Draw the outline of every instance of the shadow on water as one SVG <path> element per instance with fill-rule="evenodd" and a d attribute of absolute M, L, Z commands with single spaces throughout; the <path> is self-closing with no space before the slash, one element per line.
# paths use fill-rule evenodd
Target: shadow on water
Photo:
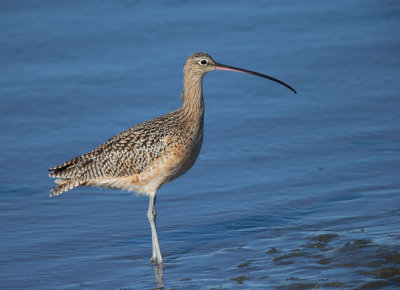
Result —
<path fill-rule="evenodd" d="M 378 289 L 388 287 L 395 287 L 400 285 L 400 253 L 396 244 L 388 243 L 377 243 L 367 238 L 362 238 L 363 232 L 362 230 L 355 239 L 350 235 L 335 232 L 310 234 L 301 233 L 305 236 L 290 247 L 284 244 L 276 244 L 271 248 L 273 238 L 263 240 L 265 250 L 261 255 L 259 250 L 260 246 L 251 245 L 247 246 L 236 246 L 228 248 L 210 249 L 210 253 L 204 255 L 206 260 L 213 261 L 213 265 L 208 265 L 208 272 L 195 274 L 196 265 L 187 268 L 186 272 L 181 267 L 186 259 L 193 262 L 192 254 L 180 254 L 176 257 L 167 256 L 166 260 L 168 264 L 164 279 L 164 267 L 154 265 L 155 280 L 154 285 L 157 289 L 180 287 L 184 285 L 194 287 L 212 286 L 225 288 L 246 287 L 252 288 L 252 285 L 274 285 L 279 289 L 308 289 L 312 288 L 333 289 L 353 288 L 362 289 Z M 204 257 L 198 256 L 196 263 L 201 267 Z M 224 276 L 219 283 L 214 271 Z M 221 270 L 218 260 L 226 267 L 222 274 Z M 291 235 L 282 228 L 281 235 Z M 172 275 L 179 269 L 179 276 Z M 213 279 L 208 279 L 207 275 L 213 275 Z M 198 251 L 199 249 L 194 245 L 194 251 Z M 230 277 L 228 282 L 224 277 Z M 278 275 L 281 279 L 275 280 Z"/>
<path fill-rule="evenodd" d="M 375 289 L 386 287 L 392 287 L 400 285 L 400 254 L 397 246 L 389 244 L 377 244 L 368 239 L 350 239 L 335 233 L 328 233 L 326 234 L 316 234 L 306 239 L 296 247 L 291 249 L 287 249 L 276 247 L 269 248 L 266 252 L 274 266 L 275 270 L 286 269 L 287 273 L 285 280 L 278 288 L 283 289 L 338 288 L 350 288 Z M 234 278 L 238 284 L 246 284 L 251 285 L 252 281 L 251 276 L 246 276 L 244 270 L 241 275 Z M 257 263 L 261 264 L 254 258 L 236 266 L 242 269 L 252 266 L 254 270 Z M 302 274 L 307 272 L 315 274 L 306 276 Z M 258 280 L 269 278 L 268 277 L 257 277 Z M 247 273 L 252 273 L 251 268 Z M 315 275 L 315 279 L 310 277 Z"/>

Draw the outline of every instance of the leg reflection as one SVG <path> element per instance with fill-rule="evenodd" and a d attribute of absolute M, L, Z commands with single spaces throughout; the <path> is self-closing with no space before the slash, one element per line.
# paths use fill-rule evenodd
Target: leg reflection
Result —
<path fill-rule="evenodd" d="M 155 275 L 156 280 L 155 280 L 157 287 L 157 289 L 163 289 L 165 285 L 164 284 L 163 277 L 164 271 L 163 267 L 164 268 L 163 264 L 153 264 L 153 267 Z"/>

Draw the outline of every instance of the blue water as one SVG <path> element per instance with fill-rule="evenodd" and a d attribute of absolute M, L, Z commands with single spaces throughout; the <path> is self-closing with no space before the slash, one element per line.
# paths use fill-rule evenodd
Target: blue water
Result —
<path fill-rule="evenodd" d="M 254 289 L 277 288 L 291 289 L 326 288 L 395 287 L 400 284 L 400 69 L 400 5 L 396 0 L 366 1 L 362 0 L 332 1 L 131 1 L 0 1 L 0 124 L 1 128 L 0 157 L 0 287 L 6 289 L 103 288 L 149 289 L 158 287 L 168 289 Z M 218 62 L 270 74 L 290 84 L 298 91 L 298 95 L 279 85 L 257 77 L 229 72 L 212 72 L 205 77 L 203 86 L 206 106 L 204 144 L 198 161 L 188 173 L 162 188 L 157 197 L 157 226 L 165 263 L 163 280 L 157 280 L 151 264 L 151 236 L 147 218 L 148 199 L 128 192 L 80 187 L 55 198 L 47 197 L 54 182 L 47 177 L 47 169 L 92 149 L 119 132 L 141 122 L 179 108 L 182 85 L 182 68 L 187 56 L 196 51 L 207 51 Z"/>

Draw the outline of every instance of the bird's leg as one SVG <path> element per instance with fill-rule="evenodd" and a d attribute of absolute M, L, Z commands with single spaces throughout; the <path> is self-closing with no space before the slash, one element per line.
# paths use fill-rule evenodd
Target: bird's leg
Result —
<path fill-rule="evenodd" d="M 161 254 L 155 223 L 156 223 L 156 210 L 155 206 L 156 200 L 156 196 L 155 194 L 150 196 L 148 214 L 148 218 L 150 223 L 152 234 L 152 255 L 151 262 L 154 263 L 161 265 L 163 264 L 163 260 Z"/>

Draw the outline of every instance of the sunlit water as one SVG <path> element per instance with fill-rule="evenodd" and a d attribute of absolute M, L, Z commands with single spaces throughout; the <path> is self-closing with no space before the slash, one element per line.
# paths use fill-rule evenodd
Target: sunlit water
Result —
<path fill-rule="evenodd" d="M 258 288 L 278 287 L 298 289 L 310 288 L 395 287 L 400 284 L 400 130 L 399 125 L 400 7 L 396 1 L 316 1 L 190 1 L 183 4 L 178 1 L 95 1 L 75 2 L 42 1 L 38 2 L 4 1 L 0 2 L 0 124 L 1 128 L 0 207 L 0 287 L 7 289 L 26 288 L 113 288 L 146 289 L 158 287 L 151 263 L 151 236 L 147 218 L 148 198 L 121 191 L 80 187 L 51 200 L 48 195 L 53 183 L 47 176 L 47 169 L 92 149 L 117 133 L 140 122 L 176 109 L 180 104 L 183 64 L 188 55 L 197 51 L 207 51 L 219 62 L 273 75 L 295 87 L 298 95 L 281 86 L 263 79 L 231 72 L 212 72 L 203 79 L 206 108 L 204 145 L 196 165 L 184 176 L 160 189 L 157 200 L 159 238 L 165 261 L 163 283 L 167 289 Z"/>

